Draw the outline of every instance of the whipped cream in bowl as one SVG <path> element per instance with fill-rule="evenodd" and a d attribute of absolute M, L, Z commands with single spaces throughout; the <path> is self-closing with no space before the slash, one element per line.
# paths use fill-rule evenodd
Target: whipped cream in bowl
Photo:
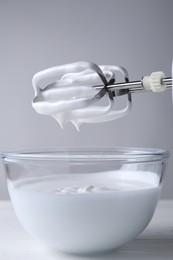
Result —
<path fill-rule="evenodd" d="M 154 213 L 161 191 L 166 162 L 169 155 L 168 151 L 153 149 L 125 149 L 103 148 L 71 149 L 70 149 L 29 151 L 1 153 L 5 167 L 9 192 L 16 214 L 21 223 L 28 232 L 35 238 L 43 242 L 49 247 L 66 253 L 79 254 L 92 254 L 104 252 L 121 246 L 135 238 L 143 231 L 150 221 Z"/>

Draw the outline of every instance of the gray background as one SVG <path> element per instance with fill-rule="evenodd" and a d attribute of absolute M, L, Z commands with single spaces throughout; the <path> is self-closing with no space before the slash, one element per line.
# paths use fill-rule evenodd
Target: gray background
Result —
<path fill-rule="evenodd" d="M 137 80 L 153 71 L 162 70 L 167 76 L 171 76 L 171 66 L 173 54 L 173 0 L 145 0 L 141 1 L 137 0 L 107 0 L 103 1 L 95 0 L 38 0 L 32 1 L 0 0 L 0 7 L 0 124 L 0 150 L 12 150 L 38 147 L 65 146 L 124 146 L 165 148 L 173 152 L 173 111 L 170 91 L 158 94 L 149 93 L 133 95 L 133 110 L 129 115 L 119 120 L 103 124 L 84 125 L 79 134 L 70 123 L 62 130 L 54 119 L 36 114 L 30 105 L 34 94 L 31 82 L 33 75 L 38 71 L 53 66 L 83 60 L 92 61 L 98 64 L 108 64 L 121 65 L 127 68 L 131 80 Z M 173 198 L 173 191 L 172 187 L 173 179 L 173 161 L 170 157 L 162 198 L 168 199 Z M 3 168 L 0 164 L 0 199 L 8 199 Z"/>

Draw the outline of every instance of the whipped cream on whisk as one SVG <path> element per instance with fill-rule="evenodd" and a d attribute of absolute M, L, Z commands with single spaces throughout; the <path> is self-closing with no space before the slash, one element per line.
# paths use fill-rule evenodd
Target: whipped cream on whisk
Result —
<path fill-rule="evenodd" d="M 120 71 L 127 80 L 128 76 L 127 72 L 123 67 L 106 65 L 97 66 L 96 64 L 88 62 L 79 62 L 75 63 L 54 67 L 41 71 L 34 75 L 32 83 L 34 88 L 35 94 L 32 105 L 38 114 L 49 115 L 56 119 L 62 128 L 69 121 L 73 123 L 75 127 L 79 130 L 79 126 L 84 123 L 96 123 L 110 121 L 121 117 L 127 114 L 131 108 L 131 100 L 128 98 L 127 107 L 117 111 L 113 109 L 113 100 L 112 93 L 109 92 L 106 87 L 111 82 L 115 82 L 115 72 Z M 95 105 L 104 95 L 107 100 L 107 105 Z M 101 88 L 96 88 L 96 86 L 104 86 Z"/>

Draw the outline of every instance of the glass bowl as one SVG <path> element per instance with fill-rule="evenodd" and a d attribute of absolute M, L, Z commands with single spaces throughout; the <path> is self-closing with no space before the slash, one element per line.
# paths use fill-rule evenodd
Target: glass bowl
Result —
<path fill-rule="evenodd" d="M 24 228 L 34 237 L 42 241 L 50 247 L 63 252 L 75 254 L 86 254 L 99 253 L 114 249 L 121 246 L 137 237 L 143 231 L 150 221 L 154 213 L 160 194 L 164 177 L 166 162 L 169 155 L 169 151 L 154 149 L 145 149 L 127 148 L 123 149 L 101 148 L 69 149 L 61 149 L 9 152 L 1 153 L 6 172 L 8 188 L 12 203 L 17 216 Z"/>

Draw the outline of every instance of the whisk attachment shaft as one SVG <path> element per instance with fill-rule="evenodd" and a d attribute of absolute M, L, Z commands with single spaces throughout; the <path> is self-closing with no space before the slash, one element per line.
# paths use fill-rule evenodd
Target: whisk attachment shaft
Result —
<path fill-rule="evenodd" d="M 127 90 L 131 93 L 138 93 L 153 90 L 150 88 L 149 90 L 149 88 L 147 89 L 144 84 L 144 79 L 145 77 L 141 78 L 143 79 L 137 81 L 123 82 L 116 83 L 108 86 L 109 90 L 113 92 L 116 92 L 116 96 L 121 96 L 119 95 L 127 94 Z M 161 85 L 165 86 L 165 90 L 173 88 L 172 87 L 172 77 L 165 77 L 163 78 L 162 78 L 159 85 Z M 95 86 L 96 89 L 100 89 L 104 86 L 98 85 L 100 86 Z M 157 92 L 161 92 L 159 91 L 154 91 Z"/>

